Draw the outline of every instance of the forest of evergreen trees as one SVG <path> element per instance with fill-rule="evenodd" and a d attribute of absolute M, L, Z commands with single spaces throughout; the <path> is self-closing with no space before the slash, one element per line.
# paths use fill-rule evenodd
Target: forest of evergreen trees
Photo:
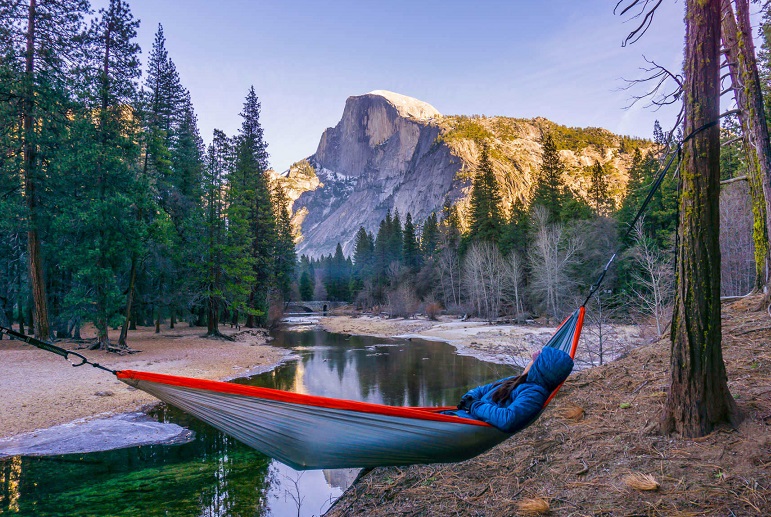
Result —
<path fill-rule="evenodd" d="M 253 88 L 246 93 L 238 135 L 229 136 L 215 129 L 210 146 L 204 147 L 191 97 L 167 52 L 163 28 L 159 26 L 145 66 L 140 65 L 136 33 L 139 23 L 124 0 L 111 0 L 106 8 L 93 13 L 87 0 L 53 0 L 42 2 L 3 2 L 0 6 L 0 268 L 0 325 L 14 324 L 41 337 L 78 337 L 82 325 L 90 321 L 97 329 L 99 348 L 126 347 L 127 330 L 137 325 L 188 324 L 207 326 L 209 335 L 219 335 L 219 322 L 241 321 L 251 326 L 268 324 L 289 294 L 296 260 L 286 197 L 267 177 L 268 155 L 260 120 L 260 103 Z"/>

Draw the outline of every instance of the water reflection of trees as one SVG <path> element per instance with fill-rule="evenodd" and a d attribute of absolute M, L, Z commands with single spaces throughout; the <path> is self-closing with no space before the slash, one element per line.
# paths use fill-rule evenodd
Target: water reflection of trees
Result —
<path fill-rule="evenodd" d="M 398 406 L 422 406 L 453 405 L 468 388 L 514 373 L 513 367 L 483 362 L 475 358 L 456 355 L 454 348 L 446 344 L 419 340 L 389 340 L 364 336 L 349 336 L 318 331 L 286 332 L 279 335 L 277 342 L 284 346 L 295 348 L 301 356 L 302 369 L 297 362 L 289 362 L 270 373 L 254 377 L 249 384 L 291 390 L 303 379 L 297 379 L 301 371 L 305 378 L 303 384 L 309 384 L 312 379 L 330 383 L 329 373 L 334 374 L 340 384 L 338 389 L 319 387 L 313 390 L 313 394 L 339 393 L 342 398 L 358 399 Z M 357 378 L 359 394 L 346 390 L 343 385 L 346 372 L 354 374 Z"/>
<path fill-rule="evenodd" d="M 0 498 L 0 514 L 13 512 L 17 515 L 110 515 L 119 516 L 202 515 L 211 517 L 267 515 L 267 495 L 271 480 L 268 475 L 270 459 L 203 424 L 191 421 L 186 423 L 196 431 L 194 442 L 175 446 L 145 446 L 81 455 L 11 458 L 0 461 L 0 494 L 18 493 L 15 512 L 10 504 L 11 497 Z M 15 461 L 21 463 L 15 476 L 7 475 Z"/>
<path fill-rule="evenodd" d="M 363 392 L 379 392 L 385 404 L 401 406 L 427 406 L 454 405 L 463 393 L 469 388 L 505 375 L 510 375 L 511 368 L 498 365 L 492 365 L 470 357 L 457 356 L 452 348 L 442 343 L 419 342 L 413 341 L 393 350 L 386 356 L 376 356 L 371 362 L 369 357 L 365 357 L 358 367 L 364 367 L 371 374 L 359 376 Z"/>

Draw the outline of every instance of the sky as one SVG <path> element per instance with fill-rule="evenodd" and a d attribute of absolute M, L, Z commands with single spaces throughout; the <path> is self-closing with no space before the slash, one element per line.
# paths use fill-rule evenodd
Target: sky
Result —
<path fill-rule="evenodd" d="M 445 115 L 478 114 L 528 118 L 541 116 L 567 126 L 602 127 L 617 133 L 651 138 L 654 120 L 660 120 L 665 130 L 674 124 L 674 109 L 653 110 L 641 102 L 628 109 L 633 92 L 624 89 L 627 79 L 641 78 L 644 56 L 676 72 L 682 68 L 683 24 L 683 0 L 663 0 L 647 33 L 637 43 L 622 48 L 622 40 L 640 21 L 613 14 L 614 0 L 550 0 L 546 1 L 366 0 L 128 0 L 135 17 L 141 20 L 138 38 L 145 64 L 159 23 L 164 27 L 167 48 L 193 101 L 204 141 L 208 143 L 215 128 L 236 135 L 242 119 L 238 116 L 249 88 L 253 85 L 262 105 L 261 121 L 268 144 L 271 166 L 279 172 L 315 152 L 322 132 L 340 121 L 346 98 L 379 89 L 389 90 L 426 101 Z M 95 0 L 95 8 L 107 2 Z"/>

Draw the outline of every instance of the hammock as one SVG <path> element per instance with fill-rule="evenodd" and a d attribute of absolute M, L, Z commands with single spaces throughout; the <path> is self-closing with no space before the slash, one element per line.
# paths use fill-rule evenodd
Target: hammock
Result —
<path fill-rule="evenodd" d="M 272 389 L 153 373 L 124 370 L 116 372 L 118 379 L 190 414 L 263 453 L 297 470 L 329 468 L 355 468 L 463 461 L 484 452 L 511 436 L 481 421 L 439 413 L 455 407 L 398 407 L 293 393 Z M 561 349 L 574 357 L 582 326 L 584 311 L 583 305 L 563 322 L 546 346 Z M 544 408 L 558 392 L 559 386 L 546 402 Z"/>
<path fill-rule="evenodd" d="M 118 379 L 192 415 L 221 431 L 297 470 L 331 468 L 359 468 L 463 461 L 484 452 L 511 436 L 481 421 L 440 413 L 456 407 L 399 407 L 294 393 L 273 389 L 169 375 L 128 370 L 115 371 L 90 361 L 84 356 L 0 326 L 0 332 L 66 358 L 75 357 L 80 360 L 72 366 L 88 364 L 116 375 Z M 561 349 L 574 358 L 586 309 L 582 306 L 563 322 L 545 346 Z M 544 408 L 559 391 L 559 385 L 545 402 Z"/>

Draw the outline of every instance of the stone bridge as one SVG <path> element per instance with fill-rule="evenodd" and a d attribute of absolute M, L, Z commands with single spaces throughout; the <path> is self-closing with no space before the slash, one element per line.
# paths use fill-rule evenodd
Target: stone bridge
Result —
<path fill-rule="evenodd" d="M 347 302 L 329 301 L 299 301 L 297 302 L 290 302 L 285 309 L 285 313 L 289 314 L 302 313 L 324 313 L 335 308 L 347 305 Z"/>

